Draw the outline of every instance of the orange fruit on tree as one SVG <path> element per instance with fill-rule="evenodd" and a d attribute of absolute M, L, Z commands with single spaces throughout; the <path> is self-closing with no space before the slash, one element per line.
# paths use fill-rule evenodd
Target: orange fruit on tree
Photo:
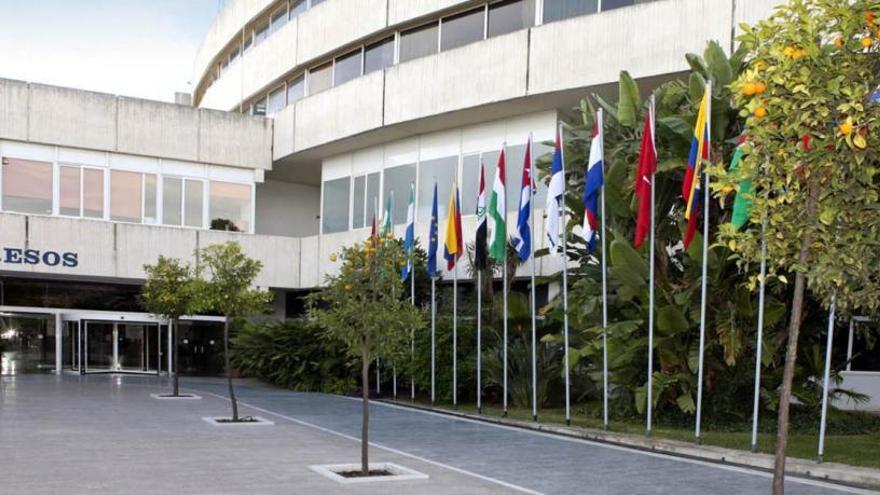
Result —
<path fill-rule="evenodd" d="M 870 36 L 866 36 L 861 39 L 861 43 L 862 47 L 867 48 L 871 47 L 872 43 L 873 45 L 873 41 Z"/>
<path fill-rule="evenodd" d="M 844 135 L 848 135 L 852 133 L 853 129 L 853 124 L 851 118 L 848 118 L 847 120 L 839 125 L 839 129 L 842 134 Z"/>
<path fill-rule="evenodd" d="M 754 110 L 753 114 L 758 118 L 762 118 L 766 116 L 767 112 L 765 108 L 761 106 L 759 106 Z"/>
<path fill-rule="evenodd" d="M 754 84 L 755 88 L 755 92 L 756 94 L 760 94 L 766 91 L 766 84 L 762 82 L 758 82 Z"/>
<path fill-rule="evenodd" d="M 839 48 L 842 47 L 843 47 L 844 43 L 843 38 L 839 37 L 837 38 L 836 38 L 834 42 L 835 46 Z"/>
<path fill-rule="evenodd" d="M 744 95 L 749 96 L 754 95 L 756 92 L 756 87 L 755 83 L 749 82 L 745 82 L 742 86 L 741 90 Z"/>

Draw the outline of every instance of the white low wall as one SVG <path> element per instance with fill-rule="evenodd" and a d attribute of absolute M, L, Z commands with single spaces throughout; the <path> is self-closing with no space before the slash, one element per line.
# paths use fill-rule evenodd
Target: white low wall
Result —
<path fill-rule="evenodd" d="M 873 411 L 880 412 L 880 372 L 850 371 L 844 371 L 840 373 L 843 378 L 843 382 L 840 387 L 853 390 L 870 396 L 869 402 L 862 404 L 858 404 L 846 399 L 835 402 L 835 406 L 843 409 Z"/>

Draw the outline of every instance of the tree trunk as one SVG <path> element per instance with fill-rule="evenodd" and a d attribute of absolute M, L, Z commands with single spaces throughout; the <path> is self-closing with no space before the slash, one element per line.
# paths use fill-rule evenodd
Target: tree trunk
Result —
<path fill-rule="evenodd" d="M 172 371 L 171 369 L 173 384 L 173 391 L 172 395 L 175 397 L 179 396 L 179 374 L 178 351 L 179 327 L 179 320 L 176 318 L 171 321 L 171 329 L 172 361 Z"/>
<path fill-rule="evenodd" d="M 788 339 L 778 414 L 777 436 L 772 491 L 773 495 L 782 495 L 784 491 L 784 485 L 786 454 L 789 426 L 789 414 L 793 380 L 796 364 L 799 332 L 803 317 L 803 308 L 805 289 L 805 277 L 802 271 L 797 271 L 795 281 L 792 308 L 788 331 Z M 812 231 L 808 228 L 803 235 L 799 257 L 799 263 L 805 266 L 809 258 L 810 248 L 812 241 Z M 815 217 L 818 194 L 817 188 L 811 184 L 806 209 L 806 218 L 811 220 Z"/>
<path fill-rule="evenodd" d="M 362 336 L 362 396 L 363 400 L 362 421 L 361 467 L 363 476 L 369 476 L 368 450 L 369 402 L 369 343 L 368 336 Z"/>
<path fill-rule="evenodd" d="M 234 391 L 232 376 L 231 362 L 229 348 L 229 319 L 227 316 L 224 320 L 224 350 L 225 364 L 228 387 L 229 397 L 232 409 L 232 421 L 235 422 L 239 421 L 238 406 Z"/>

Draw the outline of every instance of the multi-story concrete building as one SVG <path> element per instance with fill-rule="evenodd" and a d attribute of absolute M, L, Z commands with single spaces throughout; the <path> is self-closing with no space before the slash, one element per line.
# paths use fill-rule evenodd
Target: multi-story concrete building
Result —
<path fill-rule="evenodd" d="M 453 180 L 460 181 L 464 213 L 475 210 L 478 167 L 486 163 L 489 184 L 500 148 L 506 146 L 509 182 L 519 180 L 526 141 L 531 134 L 536 143 L 552 139 L 557 122 L 588 92 L 608 90 L 624 68 L 649 86 L 686 72 L 685 52 L 700 52 L 709 39 L 732 51 L 738 24 L 767 17 L 777 0 L 231 0 L 212 23 L 195 60 L 192 105 L 167 104 L 7 80 L 0 81 L 0 222 L 3 329 L 20 351 L 36 350 L 31 359 L 4 359 L 7 367 L 39 367 L 53 370 L 159 372 L 167 370 L 167 339 L 163 324 L 140 310 L 136 297 L 144 266 L 163 254 L 191 260 L 196 247 L 236 239 L 265 266 L 258 283 L 275 291 L 278 316 L 296 311 L 298 293 L 318 286 L 335 268 L 328 255 L 366 236 L 375 206 L 397 191 L 393 221 L 402 232 L 410 184 L 416 184 L 417 234 L 426 237 L 433 181 L 439 182 L 441 218 Z M 182 356 L 185 370 L 211 372 L 220 340 L 211 318 L 193 318 L 185 329 Z M 560 269 L 555 260 L 542 258 L 537 268 L 548 275 Z M 512 222 L 518 190 L 508 188 Z M 473 215 L 465 216 L 465 231 L 473 231 Z M 544 190 L 539 188 L 536 204 L 542 206 Z M 534 238 L 544 239 L 540 220 Z"/>

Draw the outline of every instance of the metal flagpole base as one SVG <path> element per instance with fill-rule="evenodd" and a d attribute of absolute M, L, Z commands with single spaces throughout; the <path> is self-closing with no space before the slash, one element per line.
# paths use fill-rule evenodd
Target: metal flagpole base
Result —
<path fill-rule="evenodd" d="M 504 418 L 508 417 L 508 411 L 506 410 L 504 410 L 502 414 L 503 419 Z"/>
<path fill-rule="evenodd" d="M 603 430 L 606 431 L 610 431 L 610 428 L 608 424 L 604 424 L 603 426 Z"/>
<path fill-rule="evenodd" d="M 569 426 L 571 425 L 571 421 L 570 419 L 566 419 L 565 422 L 566 425 Z"/>
<path fill-rule="evenodd" d="M 752 444 L 751 448 L 751 452 L 753 453 L 757 453 L 758 451 L 758 445 L 756 444 Z"/>
<path fill-rule="evenodd" d="M 538 417 L 537 415 L 533 415 L 533 421 L 536 422 L 538 421 Z"/>
<path fill-rule="evenodd" d="M 647 438 L 651 438 L 652 436 L 652 430 L 648 429 L 645 431 L 645 435 Z"/>
<path fill-rule="evenodd" d="M 823 455 L 819 455 L 817 458 L 817 463 L 822 464 L 824 460 L 824 456 Z"/>
<path fill-rule="evenodd" d="M 482 415 L 482 407 L 479 407 L 477 410 L 477 414 L 480 415 Z"/>
<path fill-rule="evenodd" d="M 702 438 L 699 436 L 695 436 L 695 444 L 698 445 L 702 445 Z"/>

